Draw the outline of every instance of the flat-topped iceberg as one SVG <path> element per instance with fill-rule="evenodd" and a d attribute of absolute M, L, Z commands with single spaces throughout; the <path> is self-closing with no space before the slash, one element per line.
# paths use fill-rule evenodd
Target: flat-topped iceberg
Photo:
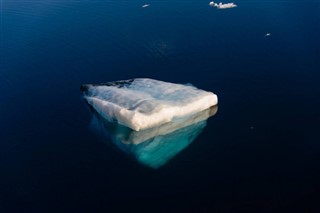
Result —
<path fill-rule="evenodd" d="M 201 90 L 191 85 L 187 85 L 171 83 L 145 78 L 137 78 L 129 80 L 118 81 L 95 85 L 91 84 L 87 84 L 80 86 L 86 102 L 99 114 L 108 121 L 116 121 L 120 124 L 137 131 L 148 129 L 167 123 L 175 119 L 197 113 L 207 109 L 217 104 L 217 97 L 214 93 Z"/>
<path fill-rule="evenodd" d="M 193 142 L 195 139 L 202 131 L 206 125 L 206 120 L 217 112 L 217 105 L 210 108 L 192 115 L 186 116 L 156 127 L 140 131 L 135 131 L 129 128 L 113 122 L 109 122 L 93 109 L 94 115 L 91 124 L 92 129 L 109 145 L 110 140 L 120 149 L 143 165 L 156 169 L 166 164 L 171 159 Z"/>

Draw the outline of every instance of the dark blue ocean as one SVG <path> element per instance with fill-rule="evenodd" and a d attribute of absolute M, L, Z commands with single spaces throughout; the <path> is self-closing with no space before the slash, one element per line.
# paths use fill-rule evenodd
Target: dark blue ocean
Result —
<path fill-rule="evenodd" d="M 320 210 L 320 1 L 236 1 L 237 8 L 221 10 L 209 6 L 209 1 L 135 1 L 1 0 L 0 57 L 0 213 L 91 212 L 316 212 Z M 111 140 L 100 138 L 90 127 L 92 113 L 83 100 L 80 85 L 87 83 L 101 83 L 132 78 L 151 78 L 176 83 L 190 83 L 199 88 L 217 93 L 219 99 L 218 112 L 208 120 L 205 127 L 195 140 L 157 170 L 139 163 L 114 145 Z"/>

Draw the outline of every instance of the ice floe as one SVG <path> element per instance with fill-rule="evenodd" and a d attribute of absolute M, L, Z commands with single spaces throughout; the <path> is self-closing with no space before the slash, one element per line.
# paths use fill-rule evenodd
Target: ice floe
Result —
<path fill-rule="evenodd" d="M 213 1 L 212 0 L 209 4 L 210 6 L 215 7 L 219 9 L 226 9 L 233 8 L 237 7 L 237 5 L 233 3 L 229 3 L 223 4 L 222 2 L 218 3 L 216 3 Z"/>
<path fill-rule="evenodd" d="M 193 86 L 180 84 L 171 83 L 145 78 L 138 78 L 129 80 L 119 81 L 96 85 L 88 84 L 82 85 L 81 89 L 84 95 L 84 99 L 96 112 L 109 121 L 113 121 L 137 131 L 148 129 L 170 122 L 175 119 L 197 113 L 216 105 L 218 101 L 217 97 L 214 93 L 201 90 Z"/>

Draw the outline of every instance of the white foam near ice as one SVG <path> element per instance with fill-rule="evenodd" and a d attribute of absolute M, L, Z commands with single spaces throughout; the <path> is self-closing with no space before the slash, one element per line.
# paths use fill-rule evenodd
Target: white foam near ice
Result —
<path fill-rule="evenodd" d="M 86 85 L 82 86 L 84 97 L 89 105 L 91 105 L 101 116 L 110 121 L 116 120 L 120 124 L 128 127 L 136 131 L 147 129 L 170 122 L 175 118 L 191 115 L 209 108 L 217 104 L 218 100 L 214 93 L 198 89 L 195 86 L 171 83 L 145 78 L 139 78 L 130 80 L 114 82 L 98 85 Z"/>

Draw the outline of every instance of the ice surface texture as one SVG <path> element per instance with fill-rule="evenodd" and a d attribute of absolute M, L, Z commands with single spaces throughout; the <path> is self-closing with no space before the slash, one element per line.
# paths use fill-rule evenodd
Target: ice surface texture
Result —
<path fill-rule="evenodd" d="M 129 80 L 112 82 L 98 85 L 85 84 L 80 87 L 88 104 L 92 106 L 100 115 L 109 121 L 115 121 L 136 131 L 138 131 L 154 127 L 171 121 L 175 118 L 181 117 L 199 112 L 209 108 L 217 103 L 217 96 L 211 92 L 198 89 L 195 86 L 170 83 L 146 78 L 139 78 Z"/>

